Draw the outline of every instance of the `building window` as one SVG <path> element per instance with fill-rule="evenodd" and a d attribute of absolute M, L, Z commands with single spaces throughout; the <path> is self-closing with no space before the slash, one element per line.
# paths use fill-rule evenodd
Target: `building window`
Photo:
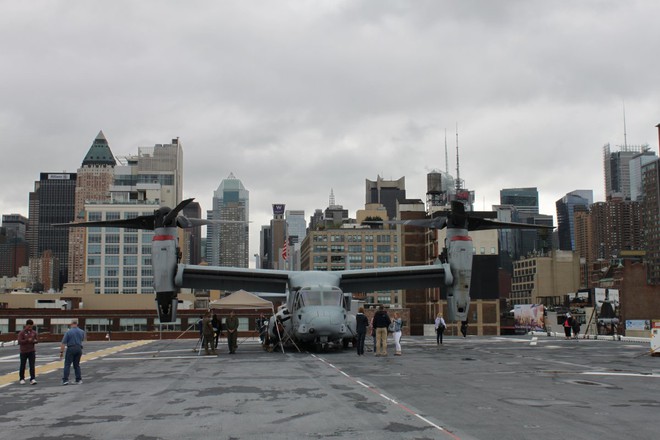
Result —
<path fill-rule="evenodd" d="M 85 323 L 85 327 L 86 331 L 91 332 L 107 332 L 111 330 L 112 318 L 86 318 Z"/>
<path fill-rule="evenodd" d="M 120 318 L 120 331 L 131 332 L 147 331 L 147 318 Z"/>

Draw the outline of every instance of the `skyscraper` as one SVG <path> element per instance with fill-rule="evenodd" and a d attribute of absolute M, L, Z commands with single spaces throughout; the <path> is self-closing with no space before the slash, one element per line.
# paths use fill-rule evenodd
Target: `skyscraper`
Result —
<path fill-rule="evenodd" d="M 201 225 L 183 230 L 184 238 L 183 243 L 181 243 L 182 251 L 182 262 L 186 264 L 191 264 L 196 265 L 200 263 L 202 258 L 201 254 L 202 238 Z M 183 215 L 188 218 L 201 219 L 201 207 L 199 203 L 193 201 L 186 206 L 183 210 Z"/>
<path fill-rule="evenodd" d="M 78 171 L 75 192 L 75 221 L 85 221 L 86 217 L 84 210 L 85 203 L 94 201 L 107 203 L 110 199 L 110 187 L 113 182 L 116 161 L 103 132 L 100 131 L 88 151 Z M 69 253 L 68 268 L 69 274 L 68 278 L 70 282 L 80 283 L 85 281 L 85 242 L 87 234 L 86 228 L 70 228 L 69 233 Z"/>
<path fill-rule="evenodd" d="M 35 182 L 34 189 L 29 196 L 29 222 L 27 234 L 30 253 L 30 259 L 31 273 L 36 273 L 32 268 L 32 259 L 38 259 L 46 251 L 52 251 L 52 258 L 59 260 L 58 278 L 51 287 L 55 289 L 61 289 L 62 285 L 67 282 L 69 243 L 69 230 L 62 228 L 54 228 L 50 225 L 57 223 L 68 223 L 74 221 L 75 201 L 76 173 L 56 172 L 45 172 L 40 174 L 40 180 Z"/>
<path fill-rule="evenodd" d="M 25 235 L 28 222 L 27 218 L 19 214 L 10 214 L 6 215 L 2 215 L 2 226 L 0 229 L 0 276 L 13 277 L 18 276 L 19 268 L 28 265 L 28 248 Z"/>
<path fill-rule="evenodd" d="M 232 267 L 248 267 L 249 261 L 249 227 L 247 221 L 249 221 L 249 192 L 245 188 L 240 180 L 231 173 L 228 177 L 221 182 L 213 197 L 212 210 L 207 212 L 207 219 L 212 220 L 222 220 L 243 221 L 247 223 L 226 223 L 207 225 L 207 259 L 209 264 Z"/>
<path fill-rule="evenodd" d="M 593 190 L 575 190 L 567 194 L 556 202 L 558 235 L 559 241 L 559 250 L 576 250 L 575 243 L 575 237 L 574 214 L 576 205 L 588 208 L 593 204 Z"/>
<path fill-rule="evenodd" d="M 656 160 L 645 165 L 642 172 L 643 192 L 644 196 L 641 205 L 641 213 L 644 226 L 644 238 L 648 264 L 648 280 L 650 284 L 660 285 L 660 160 Z"/>
<path fill-rule="evenodd" d="M 610 144 L 606 144 L 603 148 L 603 155 L 605 186 L 605 198 L 618 197 L 627 200 L 631 200 L 631 185 L 630 162 L 635 156 L 649 150 L 647 145 L 636 146 L 630 145 L 619 146 L 620 151 L 612 152 Z"/>
<path fill-rule="evenodd" d="M 505 205 L 513 205 L 520 214 L 521 218 L 527 215 L 539 214 L 538 189 L 535 187 L 528 187 L 526 188 L 509 188 L 500 190 L 500 204 Z"/>
<path fill-rule="evenodd" d="M 377 175 L 377 181 L 371 181 L 366 178 L 366 195 L 365 204 L 379 203 L 386 207 L 388 216 L 391 220 L 396 218 L 397 201 L 401 202 L 406 199 L 405 182 L 405 177 L 395 180 L 385 180 Z"/>
<path fill-rule="evenodd" d="M 524 223 L 536 224 L 539 217 L 539 212 L 538 191 L 536 187 L 525 187 L 523 188 L 509 188 L 500 190 L 500 205 L 497 209 L 498 213 L 498 219 L 502 221 L 510 221 Z M 529 254 L 540 250 L 538 241 L 539 237 L 538 231 L 534 230 L 510 229 L 502 229 L 498 231 L 499 240 L 501 244 L 501 251 L 506 252 L 512 260 L 516 260 Z"/>

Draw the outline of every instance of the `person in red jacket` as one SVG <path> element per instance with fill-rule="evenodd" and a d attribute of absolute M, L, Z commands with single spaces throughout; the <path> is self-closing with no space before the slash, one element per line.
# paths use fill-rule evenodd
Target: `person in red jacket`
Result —
<path fill-rule="evenodd" d="M 22 331 L 18 335 L 18 342 L 20 349 L 20 357 L 19 380 L 19 384 L 25 384 L 25 371 L 26 363 L 29 362 L 30 384 L 35 385 L 37 384 L 35 371 L 36 351 L 35 346 L 38 342 L 38 334 L 33 328 L 33 321 L 28 319 Z"/>

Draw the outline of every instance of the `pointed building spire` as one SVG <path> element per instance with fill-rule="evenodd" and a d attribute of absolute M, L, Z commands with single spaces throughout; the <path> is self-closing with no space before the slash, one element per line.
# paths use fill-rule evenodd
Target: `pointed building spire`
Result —
<path fill-rule="evenodd" d="M 104 134 L 101 130 L 95 139 L 92 145 L 88 151 L 82 163 L 82 167 L 89 166 L 91 167 L 96 166 L 116 166 L 116 161 L 109 147 L 108 142 Z"/>
<path fill-rule="evenodd" d="M 335 205 L 335 198 L 334 193 L 332 187 L 331 189 L 329 199 L 329 207 L 334 207 Z"/>

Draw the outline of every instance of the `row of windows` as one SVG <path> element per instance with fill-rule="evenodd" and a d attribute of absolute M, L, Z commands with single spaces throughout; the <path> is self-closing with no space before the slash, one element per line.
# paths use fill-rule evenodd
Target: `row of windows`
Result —
<path fill-rule="evenodd" d="M 116 220 L 127 219 L 132 219 L 137 217 L 140 215 L 152 215 L 154 212 L 145 212 L 139 213 L 130 211 L 128 212 L 118 212 L 114 211 L 110 212 L 94 211 L 88 211 L 88 221 Z"/>
<path fill-rule="evenodd" d="M 328 261 L 333 264 L 338 263 L 345 263 L 347 260 L 345 255 L 332 255 L 329 260 L 327 255 L 316 255 L 312 258 L 314 263 L 328 263 Z M 363 261 L 366 263 L 374 263 L 374 255 L 363 255 L 348 254 L 348 263 L 362 263 Z M 384 255 L 378 255 L 375 260 L 379 263 L 398 263 L 398 256 Z"/>
<path fill-rule="evenodd" d="M 87 266 L 99 266 L 103 263 L 107 266 L 118 266 L 120 263 L 120 257 L 117 255 L 107 255 L 103 257 L 96 255 L 90 255 L 87 259 Z M 134 266 L 138 264 L 138 256 L 127 255 L 122 257 L 123 265 L 134 265 Z M 151 255 L 144 255 L 140 257 L 142 265 L 151 265 Z"/>
<path fill-rule="evenodd" d="M 97 233 L 89 234 L 87 239 L 89 244 L 99 244 L 103 243 L 108 244 L 115 244 L 122 243 L 120 234 L 116 233 L 105 234 L 105 241 L 103 241 L 103 234 Z M 123 234 L 123 244 L 139 243 L 139 238 L 138 234 L 132 233 L 134 234 Z M 142 237 L 142 243 L 148 244 L 152 242 L 153 236 L 145 234 Z"/>
<path fill-rule="evenodd" d="M 102 254 L 102 249 L 106 255 L 119 255 L 121 250 L 123 250 L 123 254 L 138 254 L 138 251 L 143 254 L 151 254 L 152 247 L 149 245 L 142 245 L 142 246 L 127 244 L 122 246 L 118 245 L 110 244 L 106 244 L 104 248 L 99 244 L 88 244 L 87 251 L 88 255 L 98 255 Z"/>
<path fill-rule="evenodd" d="M 376 245 L 374 248 L 374 245 L 350 245 L 347 247 L 344 245 L 331 245 L 329 249 L 331 253 L 344 253 L 348 247 L 348 252 L 362 252 L 371 253 L 375 251 L 379 253 L 387 253 L 398 252 L 398 245 Z M 328 252 L 328 245 L 315 245 L 313 251 L 315 253 L 324 253 Z"/>
<path fill-rule="evenodd" d="M 313 240 L 315 242 L 320 242 L 324 243 L 329 241 L 338 243 L 347 242 L 374 242 L 374 236 L 376 242 L 381 243 L 397 242 L 398 239 L 396 235 L 384 234 L 372 235 L 374 234 L 349 234 L 345 235 L 341 234 L 342 235 L 314 235 Z"/>
<path fill-rule="evenodd" d="M 113 277 L 107 277 L 103 279 L 103 287 L 108 288 L 115 288 L 119 287 L 119 278 Z M 138 278 L 123 278 L 123 287 L 138 287 Z M 146 278 L 141 278 L 139 283 L 140 287 L 147 288 L 153 287 L 153 278 L 150 277 Z M 96 289 L 101 287 L 101 278 L 88 277 L 88 281 L 94 283 Z"/>

